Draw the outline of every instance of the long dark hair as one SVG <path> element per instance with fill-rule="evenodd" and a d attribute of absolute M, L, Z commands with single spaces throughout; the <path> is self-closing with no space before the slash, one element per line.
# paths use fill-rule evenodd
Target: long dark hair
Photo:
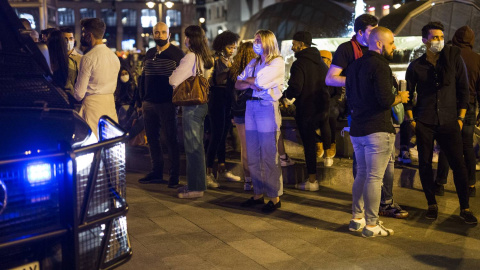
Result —
<path fill-rule="evenodd" d="M 253 49 L 253 43 L 251 42 L 243 42 L 238 48 L 237 53 L 234 57 L 232 66 L 230 68 L 230 78 L 235 81 L 240 73 L 242 73 L 251 60 L 257 57 Z"/>
<path fill-rule="evenodd" d="M 212 68 L 214 63 L 212 58 L 209 52 L 208 45 L 206 39 L 204 30 L 200 26 L 194 25 L 189 25 L 185 30 L 185 34 L 189 39 L 190 51 L 201 57 L 204 63 L 204 69 L 208 69 Z"/>
<path fill-rule="evenodd" d="M 47 43 L 53 75 L 54 82 L 60 87 L 65 87 L 67 81 L 68 75 L 68 55 L 66 43 L 63 34 L 60 30 L 55 30 L 51 32 Z"/>

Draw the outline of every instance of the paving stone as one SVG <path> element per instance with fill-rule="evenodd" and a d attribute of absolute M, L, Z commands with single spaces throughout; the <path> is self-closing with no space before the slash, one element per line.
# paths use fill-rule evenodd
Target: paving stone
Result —
<path fill-rule="evenodd" d="M 182 217 L 178 215 L 172 215 L 174 216 L 163 217 L 159 217 L 151 218 L 151 220 L 167 232 L 171 234 L 184 234 L 198 232 L 202 232 L 203 230 L 193 223 Z"/>
<path fill-rule="evenodd" d="M 175 198 L 175 191 L 164 186 L 150 187 L 136 183 L 138 176 L 127 174 L 127 191 L 130 208 L 127 215 L 128 229 L 133 250 L 133 255 L 130 261 L 123 265 L 119 269 L 294 269 L 463 269 L 477 269 L 480 264 L 480 227 L 465 224 L 459 217 L 458 197 L 452 192 L 446 192 L 445 197 L 438 197 L 439 217 L 435 222 L 424 219 L 426 202 L 423 192 L 417 188 L 394 187 L 394 199 L 410 213 L 408 219 L 381 218 L 387 227 L 394 229 L 395 234 L 389 237 L 363 238 L 360 232 L 348 232 L 348 223 L 351 217 L 351 184 L 323 186 L 319 192 L 307 192 L 286 188 L 282 201 L 282 208 L 266 216 L 259 208 L 245 209 L 238 205 L 252 195 L 243 191 L 240 183 L 226 183 L 220 190 L 208 190 L 203 198 L 188 200 Z M 470 198 L 471 209 L 476 213 L 480 213 L 480 197 Z"/>
<path fill-rule="evenodd" d="M 260 264 L 264 266 L 268 264 L 273 263 L 284 261 L 288 261 L 294 258 L 277 248 L 259 239 L 248 239 L 244 240 L 229 242 L 228 244 L 239 251 Z"/>
<path fill-rule="evenodd" d="M 193 254 L 187 255 L 182 255 L 167 257 L 162 259 L 161 261 L 166 269 L 170 269 L 189 270 L 189 269 L 196 270 L 202 270 L 219 269 L 215 265 L 201 257 L 197 255 Z M 162 265 L 160 264 L 157 269 L 163 269 Z"/>

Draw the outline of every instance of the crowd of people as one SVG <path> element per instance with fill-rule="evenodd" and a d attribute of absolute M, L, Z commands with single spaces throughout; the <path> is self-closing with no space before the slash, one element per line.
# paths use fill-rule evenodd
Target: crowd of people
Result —
<path fill-rule="evenodd" d="M 300 190 L 319 191 L 317 176 L 317 157 L 324 157 L 324 166 L 332 166 L 336 151 L 335 137 L 337 117 L 347 114 L 354 151 L 352 198 L 352 218 L 348 226 L 351 231 L 361 231 L 364 237 L 393 235 L 393 230 L 385 227 L 378 216 L 405 218 L 409 215 L 393 198 L 395 129 L 393 125 L 394 107 L 404 109 L 405 117 L 400 120 L 401 158 L 407 160 L 408 145 L 413 132 L 416 136 L 421 183 L 427 200 L 426 219 L 437 219 L 438 211 L 435 195 L 441 195 L 447 177 L 448 167 L 452 168 L 461 210 L 459 215 L 469 224 L 476 224 L 477 220 L 469 208 L 469 196 L 475 196 L 475 155 L 473 151 L 473 132 L 476 121 L 476 104 L 479 97 L 480 56 L 472 51 L 474 33 L 467 25 L 459 29 L 452 40 L 452 46 L 444 44 L 443 24 L 432 21 L 422 28 L 422 39 L 427 52 L 411 63 L 406 71 L 406 89 L 401 88 L 389 65 L 396 48 L 393 34 L 389 29 L 379 26 L 376 16 L 364 14 L 355 19 L 353 38 L 339 46 L 334 54 L 316 47 L 309 32 L 301 30 L 293 35 L 292 48 L 296 58 L 291 67 L 287 87 L 284 82 L 285 66 L 274 32 L 262 29 L 257 31 L 252 42 L 239 42 L 239 35 L 230 31 L 219 34 L 213 42 L 211 53 L 204 31 L 200 26 L 192 25 L 184 29 L 186 53 L 170 43 L 170 28 L 161 21 L 152 28 L 156 46 L 146 51 L 140 76 L 136 77 L 102 41 L 106 24 L 98 18 L 82 19 L 81 45 L 83 56 L 76 50 L 73 31 L 68 28 L 42 30 L 42 43 L 39 47 L 45 55 L 56 85 L 64 89 L 79 106 L 79 112 L 97 136 L 97 122 L 102 115 L 107 115 L 137 135 L 144 126 L 152 164 L 151 172 L 138 180 L 140 184 L 162 183 L 164 175 L 164 160 L 162 146 L 166 146 L 169 160 L 168 187 L 177 189 L 179 198 L 201 198 L 207 188 L 219 188 L 219 180 L 240 182 L 243 178 L 226 169 L 225 162 L 226 138 L 234 123 L 240 140 L 244 190 L 253 190 L 253 196 L 242 203 L 242 207 L 262 206 L 262 212 L 269 213 L 281 207 L 281 197 L 283 193 L 282 167 L 294 164 L 286 153 L 280 130 L 282 119 L 280 109 L 282 99 L 294 100 L 296 124 L 303 144 L 308 178 L 295 186 Z M 202 76 L 209 79 L 209 99 L 206 104 L 175 106 L 172 101 L 172 92 L 191 76 Z M 180 109 L 182 114 L 183 139 L 185 148 L 187 185 L 179 186 L 180 150 L 176 119 Z M 431 169 L 434 141 L 441 147 L 439 171 L 435 180 Z M 210 132 L 208 147 L 204 147 L 205 122 Z"/>

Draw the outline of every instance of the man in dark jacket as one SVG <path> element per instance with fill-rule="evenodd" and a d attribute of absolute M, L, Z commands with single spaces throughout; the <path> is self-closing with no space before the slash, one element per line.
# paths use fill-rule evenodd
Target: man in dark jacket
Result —
<path fill-rule="evenodd" d="M 468 195 L 471 197 L 475 197 L 476 189 L 475 190 L 476 174 L 476 159 L 473 147 L 473 136 L 476 120 L 476 99 L 480 100 L 480 56 L 472 50 L 475 38 L 475 34 L 471 28 L 467 26 L 463 26 L 456 31 L 452 40 L 453 45 L 460 48 L 461 55 L 467 70 L 469 90 L 469 98 L 467 110 L 461 131 L 463 144 L 463 154 L 468 174 Z M 443 196 L 444 192 L 444 185 L 447 180 L 449 167 L 447 158 L 444 151 L 440 151 L 436 180 L 436 195 Z"/>
<path fill-rule="evenodd" d="M 383 27 L 377 27 L 371 31 L 368 43 L 370 48 L 362 57 L 352 63 L 347 71 L 346 82 L 346 91 L 348 106 L 350 110 L 352 119 L 350 132 L 350 136 L 357 160 L 357 172 L 352 189 L 353 202 L 352 207 L 352 219 L 349 225 L 349 231 L 358 231 L 364 227 L 361 235 L 365 237 L 386 236 L 393 234 L 393 230 L 385 228 L 378 219 L 378 211 L 381 199 L 382 181 L 385 171 L 394 151 L 395 133 L 392 120 L 391 107 L 408 101 L 408 92 L 402 90 L 395 96 L 392 91 L 393 85 L 393 77 L 388 60 L 393 59 L 393 52 L 395 48 L 393 33 L 388 29 Z"/>
<path fill-rule="evenodd" d="M 312 43 L 312 37 L 310 33 L 305 31 L 300 31 L 293 36 L 292 49 L 295 53 L 297 60 L 293 63 L 290 71 L 291 75 L 288 84 L 288 88 L 285 94 L 287 98 L 296 98 L 295 102 L 296 110 L 296 121 L 303 144 L 307 168 L 309 176 L 306 182 L 297 185 L 297 189 L 315 191 L 319 189 L 318 181 L 316 179 L 316 153 L 315 149 L 317 137 L 315 130 L 320 128 L 326 149 L 330 148 L 330 133 L 328 121 L 329 103 L 329 94 L 325 84 L 325 79 L 328 69 L 326 65 L 322 60 L 318 49 L 311 47 Z"/>
<path fill-rule="evenodd" d="M 427 48 L 426 53 L 412 62 L 406 71 L 407 89 L 412 96 L 417 91 L 417 101 L 415 107 L 411 102 L 406 105 L 407 120 L 415 131 L 418 151 L 420 180 L 428 203 L 428 209 L 425 216 L 428 219 L 437 219 L 438 213 L 438 208 L 435 196 L 435 183 L 433 178 L 432 163 L 433 143 L 435 139 L 446 155 L 453 172 L 456 189 L 460 204 L 460 217 L 464 219 L 467 224 L 477 224 L 477 219 L 469 208 L 469 200 L 467 192 L 467 181 L 468 175 L 463 156 L 461 131 L 467 110 L 469 98 L 468 81 L 464 63 L 460 54 L 460 49 L 456 47 L 444 46 L 443 25 L 439 22 L 430 22 L 422 28 L 422 40 Z"/>
<path fill-rule="evenodd" d="M 337 49 L 334 56 L 326 78 L 326 83 L 328 86 L 339 87 L 345 87 L 346 76 L 349 67 L 355 60 L 359 58 L 368 51 L 368 40 L 371 32 L 378 24 L 378 18 L 369 14 L 363 14 L 355 19 L 354 26 L 355 35 L 353 36 L 351 40 L 341 44 Z M 397 218 L 404 218 L 408 217 L 408 212 L 399 205 L 393 197 L 394 171 L 394 158 L 390 160 L 390 161 L 385 172 L 383 181 L 381 203 L 379 207 L 379 214 L 382 216 L 387 216 Z M 353 159 L 353 177 L 356 178 L 356 157 L 354 152 Z"/>

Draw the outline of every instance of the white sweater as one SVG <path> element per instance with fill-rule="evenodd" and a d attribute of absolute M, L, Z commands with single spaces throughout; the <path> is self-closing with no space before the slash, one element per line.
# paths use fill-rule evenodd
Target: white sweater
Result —
<path fill-rule="evenodd" d="M 246 80 L 246 78 L 250 77 L 255 77 L 255 85 L 263 90 L 261 91 L 253 91 L 252 96 L 261 98 L 264 100 L 272 101 L 276 101 L 282 97 L 284 81 L 285 69 L 285 65 L 282 57 L 277 57 L 268 64 L 260 63 L 255 66 L 256 62 L 256 59 L 252 59 L 241 74 L 237 78 L 237 80 Z M 252 75 L 254 68 L 256 73 Z"/>
<path fill-rule="evenodd" d="M 169 84 L 175 89 L 177 86 L 190 77 L 196 75 L 196 64 L 199 64 L 200 69 L 203 76 L 208 79 L 211 75 L 213 70 L 213 66 L 211 69 L 205 70 L 203 62 L 201 57 L 195 57 L 195 54 L 192 52 L 188 52 L 181 60 L 179 66 L 174 70 L 172 74 L 169 78 Z M 195 62 L 198 61 L 198 63 Z"/>

